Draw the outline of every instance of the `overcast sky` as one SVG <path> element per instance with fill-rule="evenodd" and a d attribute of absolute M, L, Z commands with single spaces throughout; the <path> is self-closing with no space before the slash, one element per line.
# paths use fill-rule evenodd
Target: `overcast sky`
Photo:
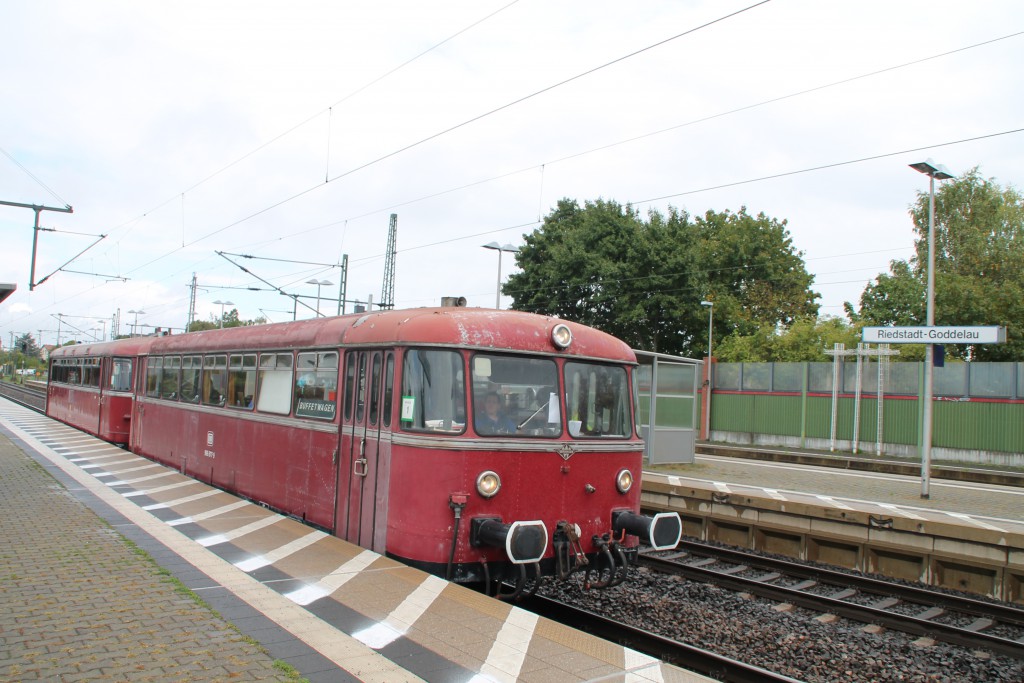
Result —
<path fill-rule="evenodd" d="M 816 0 L 643 2 L 504 0 L 452 2 L 87 2 L 38 0 L 6 4 L 0 24 L 0 201 L 73 208 L 74 214 L 43 211 L 37 254 L 35 291 L 29 291 L 34 211 L 0 205 L 0 282 L 17 283 L 18 291 L 0 306 L 2 344 L 25 332 L 54 344 L 61 314 L 62 340 L 111 332 L 110 319 L 120 310 L 122 334 L 134 323 L 180 330 L 187 321 L 191 275 L 198 277 L 197 318 L 210 319 L 229 300 L 244 319 L 291 320 L 292 300 L 268 289 L 256 276 L 316 307 L 314 279 L 323 280 L 321 311 L 335 311 L 342 255 L 349 262 L 348 299 L 381 298 L 390 213 L 398 213 L 395 303 L 399 308 L 437 305 L 444 296 L 465 296 L 471 306 L 494 306 L 498 259 L 483 243 L 517 244 L 562 197 L 630 202 L 643 211 L 677 207 L 692 213 L 741 209 L 786 221 L 796 248 L 804 253 L 824 314 L 838 315 L 892 259 L 909 257 L 914 238 L 907 208 L 929 183 L 907 165 L 930 157 L 957 173 L 979 165 L 984 176 L 1020 188 L 1024 174 L 1024 131 L 1024 96 L 1024 3 L 903 0 L 841 3 Z M 240 261 L 250 276 L 216 252 L 259 256 Z M 50 275 L 103 234 L 107 237 L 54 275 Z M 503 277 L 514 265 L 508 253 L 502 260 Z"/>

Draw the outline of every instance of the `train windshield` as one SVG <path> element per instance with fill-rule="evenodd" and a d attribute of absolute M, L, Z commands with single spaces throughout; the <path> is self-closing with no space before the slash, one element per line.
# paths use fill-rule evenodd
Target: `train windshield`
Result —
<path fill-rule="evenodd" d="M 560 402 L 558 398 L 558 380 L 557 367 L 554 360 L 485 354 L 475 354 L 471 360 L 475 432 L 481 436 L 498 435 L 507 436 L 552 437 L 561 435 Z"/>
<path fill-rule="evenodd" d="M 630 411 L 630 389 L 625 369 L 621 367 L 579 362 L 566 362 L 565 367 L 566 401 L 569 432 L 574 437 L 588 438 L 599 437 L 630 437 L 633 427 Z"/>

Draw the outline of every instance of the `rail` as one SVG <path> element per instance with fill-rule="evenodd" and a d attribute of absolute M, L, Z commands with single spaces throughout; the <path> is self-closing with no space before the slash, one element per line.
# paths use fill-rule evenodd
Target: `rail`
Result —
<path fill-rule="evenodd" d="M 1024 609 L 1005 603 L 991 602 L 887 580 L 753 554 L 739 550 L 712 546 L 690 541 L 682 541 L 675 550 L 663 553 L 643 552 L 639 563 L 654 570 L 665 572 L 817 611 L 869 623 L 966 647 L 985 649 L 1024 660 Z"/>
<path fill-rule="evenodd" d="M 0 382 L 0 396 L 18 404 L 24 406 L 41 413 L 45 413 L 46 399 L 45 383 L 41 389 L 30 384 L 22 385 L 6 382 Z"/>

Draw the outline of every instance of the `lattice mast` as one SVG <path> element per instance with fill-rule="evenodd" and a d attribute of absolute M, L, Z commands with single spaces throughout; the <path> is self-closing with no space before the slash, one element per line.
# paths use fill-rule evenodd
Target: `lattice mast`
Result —
<path fill-rule="evenodd" d="M 387 247 L 382 292 L 381 299 L 378 307 L 385 310 L 394 308 L 395 267 L 396 251 L 397 214 L 391 214 L 390 218 L 388 242 Z"/>

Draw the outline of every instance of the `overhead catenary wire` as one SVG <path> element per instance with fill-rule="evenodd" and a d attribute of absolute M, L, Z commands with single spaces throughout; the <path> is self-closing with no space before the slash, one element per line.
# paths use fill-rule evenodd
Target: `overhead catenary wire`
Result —
<path fill-rule="evenodd" d="M 326 179 L 324 183 L 318 183 L 194 239 L 185 246 L 191 246 L 304 196 L 329 184 L 358 172 L 488 117 L 597 72 L 706 28 L 713 26 L 768 3 L 773 0 L 761 0 L 753 4 L 704 23 L 636 50 L 557 82 L 465 120 L 461 122 Z M 176 249 L 141 265 L 134 270 L 145 268 L 180 250 Z"/>
<path fill-rule="evenodd" d="M 1024 35 L 1024 31 L 1009 34 L 891 66 L 785 94 L 698 118 L 653 131 L 597 146 L 528 166 L 480 179 L 374 209 L 339 220 L 290 233 L 289 237 L 311 233 L 331 227 L 340 223 L 389 212 L 418 203 L 539 169 L 541 173 L 541 194 L 543 190 L 543 177 L 546 166 L 553 165 L 692 126 L 816 92 L 913 66 Z M 266 244 L 278 241 L 284 237 L 257 243 Z"/>
<path fill-rule="evenodd" d="M 760 180 L 766 179 L 770 179 L 774 177 L 781 177 L 781 175 L 778 176 L 765 176 L 761 178 L 754 179 L 741 181 L 738 183 L 728 183 L 731 184 L 740 184 L 744 182 L 754 182 Z M 465 236 L 461 238 L 457 238 L 450 240 L 446 240 L 442 242 L 457 242 L 463 239 L 472 239 L 472 236 Z M 698 191 L 706 191 L 709 189 L 715 189 L 713 188 L 700 189 L 692 190 L 687 190 L 685 194 L 694 194 Z M 479 234 L 488 233 L 492 233 L 499 230 L 504 229 L 510 229 L 508 228 L 498 228 L 498 230 L 487 230 L 489 231 L 479 233 Z M 414 249 L 420 249 L 428 247 L 433 245 L 422 245 L 418 247 L 414 247 Z M 373 257 L 369 257 L 366 259 L 360 259 L 363 260 L 367 260 L 375 258 L 380 258 L 383 256 L 375 256 Z M 810 170 L 816 170 L 814 169 L 806 169 L 799 172 L 806 172 Z M 817 168 L 829 168 L 830 166 L 816 167 Z M 410 249 L 403 249 L 402 252 L 410 251 Z M 889 70 L 882 70 L 882 72 L 872 72 L 875 73 L 881 73 Z M 535 166 L 530 166 L 531 169 L 538 168 Z M 921 60 L 916 60 L 913 62 L 907 62 L 910 63 L 914 63 Z M 846 79 L 844 82 L 848 81 L 853 79 Z M 593 151 L 599 150 L 599 148 L 595 148 Z M 620 143 L 624 143 L 627 141 L 617 142 Z M 843 162 L 846 163 L 854 163 L 852 162 Z M 655 200 L 646 200 L 649 201 L 657 201 Z M 1016 36 L 1020 34 L 1012 34 Z M 681 194 L 675 196 L 683 196 Z M 952 52 L 942 53 L 947 54 Z M 921 148 L 928 148 L 926 147 L 918 147 Z M 901 154 L 899 153 L 891 153 L 894 154 Z M 960 49 L 966 49 L 965 47 Z M 773 101 L 772 99 L 767 101 Z M 650 133 L 655 135 L 656 133 Z M 637 137 L 632 139 L 638 139 Z M 587 154 L 586 152 L 581 154 Z M 688 124 L 682 124 L 685 125 L 690 125 Z M 550 163 L 555 163 L 553 162 L 547 162 Z M 381 211 L 386 210 L 385 208 Z M 443 244 L 441 243 L 435 243 L 438 244 Z M 783 176 L 787 174 L 782 174 Z M 989 42 L 991 41 L 986 41 Z M 940 55 L 935 55 L 938 56 Z M 894 68 L 889 68 L 892 69 Z M 807 90 L 810 91 L 812 90 Z M 803 91 L 806 92 L 808 91 Z M 729 185 L 724 185 L 727 186 Z M 674 196 L 669 196 L 672 197 Z M 315 228 L 310 228 L 313 229 Z"/>

